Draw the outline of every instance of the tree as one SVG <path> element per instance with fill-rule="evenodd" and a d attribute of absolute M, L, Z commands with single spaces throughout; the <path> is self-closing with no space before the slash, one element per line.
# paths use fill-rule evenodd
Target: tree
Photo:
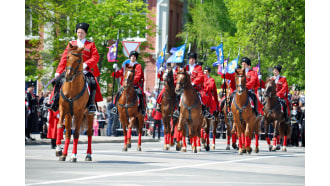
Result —
<path fill-rule="evenodd" d="M 85 22 L 91 24 L 87 34 L 87 39 L 95 42 L 97 48 L 100 56 L 100 59 L 98 64 L 101 74 L 99 81 L 101 88 L 107 88 L 108 84 L 111 84 L 113 80 L 110 74 L 113 71 L 112 66 L 113 63 L 108 63 L 106 56 L 108 50 L 107 46 L 109 46 L 113 39 L 117 39 L 117 31 L 120 30 L 120 38 L 134 37 L 139 29 L 141 35 L 153 36 L 155 33 L 153 32 L 155 25 L 147 15 L 151 15 L 146 4 L 139 0 L 131 2 L 124 0 L 109 0 L 101 1 L 98 3 L 92 0 L 74 0 L 70 1 L 52 0 L 41 0 L 39 1 L 27 0 L 26 3 L 27 8 L 32 9 L 32 11 L 39 15 L 39 25 L 52 25 L 50 33 L 54 38 L 51 38 L 52 48 L 43 52 L 47 54 L 47 57 L 43 59 L 44 64 L 48 64 L 53 66 L 55 71 L 60 59 L 60 57 L 69 41 L 75 38 L 75 25 L 80 22 Z M 120 64 L 123 62 L 125 58 L 120 49 L 118 53 Z M 102 91 L 103 95 L 107 96 L 112 94 L 108 91 Z M 149 46 L 148 41 L 142 45 Z"/>

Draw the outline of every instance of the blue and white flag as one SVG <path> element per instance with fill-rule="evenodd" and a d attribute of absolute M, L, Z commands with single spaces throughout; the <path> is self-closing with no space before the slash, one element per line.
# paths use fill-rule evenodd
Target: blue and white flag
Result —
<path fill-rule="evenodd" d="M 186 42 L 185 44 L 179 47 L 174 48 L 174 47 L 170 50 L 170 54 L 171 53 L 173 54 L 168 58 L 167 63 L 182 63 L 184 59 L 185 50 L 186 46 Z"/>
<path fill-rule="evenodd" d="M 166 43 L 158 58 L 156 63 L 157 69 L 158 70 L 163 62 L 165 61 L 165 57 L 166 47 Z"/>
<path fill-rule="evenodd" d="M 224 62 L 223 48 L 223 44 L 222 42 L 219 46 L 215 47 L 211 47 L 211 49 L 215 49 L 216 53 L 218 57 L 217 58 L 217 62 L 213 63 L 213 67 L 217 67 L 215 66 L 220 65 Z"/>
<path fill-rule="evenodd" d="M 227 67 L 227 72 L 230 73 L 234 73 L 236 68 L 237 68 L 239 59 L 239 55 L 238 57 L 230 62 Z"/>

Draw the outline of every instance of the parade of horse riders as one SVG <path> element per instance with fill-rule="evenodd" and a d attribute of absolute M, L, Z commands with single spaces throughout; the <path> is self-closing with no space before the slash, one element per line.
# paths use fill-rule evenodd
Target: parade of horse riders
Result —
<path fill-rule="evenodd" d="M 196 162 L 195 168 L 223 161 L 235 167 L 235 163 L 281 159 L 285 165 L 290 164 L 285 161 L 299 157 L 297 184 L 304 185 L 305 147 L 305 70 L 304 35 L 304 13 L 288 8 L 281 15 L 296 17 L 289 20 L 279 17 L 266 17 L 274 12 L 269 3 L 262 0 L 263 6 L 269 6 L 269 14 L 263 13 L 265 8 L 240 0 L 231 2 L 223 1 L 162 1 L 88 1 L 75 3 L 83 9 L 75 9 L 71 1 L 67 6 L 78 12 L 71 15 L 60 4 L 51 1 L 47 8 L 60 8 L 52 13 L 60 17 L 51 36 L 46 34 L 50 30 L 51 14 L 44 14 L 40 4 L 29 0 L 26 4 L 26 24 L 26 29 L 32 29 L 26 33 L 25 80 L 25 127 L 26 171 L 33 152 L 28 148 L 47 145 L 42 151 L 49 153 L 42 161 L 70 162 L 79 166 L 88 166 L 111 165 L 115 161 L 124 166 L 118 170 L 124 170 L 125 165 L 133 160 L 124 157 L 133 157 L 135 163 L 139 164 L 139 158 L 147 158 L 150 154 L 150 162 L 157 163 L 158 159 L 171 164 L 171 159 L 182 162 L 186 157 L 192 162 Z M 49 181 L 45 180 L 36 182 L 29 178 L 28 185 L 67 182 L 81 184 L 84 179 L 95 180 L 96 176 Z M 252 9 L 270 22 L 239 9 L 239 2 Z M 35 39 L 35 21 L 45 30 L 38 29 L 39 33 L 45 33 Z M 226 185 L 239 185 L 244 183 L 237 180 L 220 182 Z M 168 166 L 169 170 L 195 166 L 181 163 L 180 166 Z M 291 6 L 281 1 L 274 3 L 273 7 Z M 103 145 L 115 145 L 115 149 L 99 148 Z M 295 9 L 304 10 L 304 5 L 296 3 Z M 214 156 L 218 157 L 209 162 L 199 162 Z M 148 172 L 165 171 L 161 169 L 144 170 Z M 286 185 L 288 179 L 284 178 L 280 184 Z M 134 175 L 133 171 L 118 176 Z M 254 168 L 245 168 L 245 170 L 258 172 Z M 107 174 L 101 174 L 99 178 L 105 179 Z M 221 10 L 214 10 L 214 6 L 220 6 Z M 38 67 L 32 67 L 35 59 Z M 297 26 L 292 26 L 294 19 Z M 281 22 L 287 23 L 284 27 Z M 137 174 L 144 173 L 139 170 Z"/>

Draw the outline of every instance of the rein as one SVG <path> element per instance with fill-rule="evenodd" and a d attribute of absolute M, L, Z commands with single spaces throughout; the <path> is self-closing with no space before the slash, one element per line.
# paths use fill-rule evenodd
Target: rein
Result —
<path fill-rule="evenodd" d="M 239 110 L 239 114 L 241 122 L 243 121 L 242 113 L 246 107 L 247 107 L 249 102 L 249 98 L 247 97 L 245 105 L 241 108 L 240 109 L 236 102 L 235 97 L 236 99 L 236 95 L 233 99 L 235 107 Z"/>
<path fill-rule="evenodd" d="M 73 114 L 73 102 L 81 97 L 84 93 L 86 89 L 86 85 L 84 84 L 82 91 L 75 97 L 72 99 L 68 99 L 64 94 L 62 88 L 61 91 L 61 95 L 64 99 L 66 101 L 69 103 L 70 113 L 72 116 Z"/>
<path fill-rule="evenodd" d="M 198 99 L 197 98 L 195 103 L 193 103 L 195 104 L 190 107 L 185 104 L 183 100 L 182 102 L 184 107 L 188 109 L 189 115 L 188 119 L 191 120 L 192 119 L 191 114 L 191 110 L 195 107 L 196 107 L 198 103 Z"/>
<path fill-rule="evenodd" d="M 127 102 L 128 98 L 127 91 L 126 91 L 128 87 L 125 88 L 124 86 L 124 88 L 126 95 L 126 104 L 122 105 L 124 104 L 120 104 L 118 101 L 118 105 L 125 108 L 126 113 L 127 117 L 129 117 L 128 108 L 134 106 L 137 100 L 136 98 L 132 103 L 128 104 Z M 125 82 L 126 80 L 128 84 L 132 84 L 133 83 L 128 83 L 128 78 L 127 76 L 124 80 Z M 134 70 L 128 70 L 128 71 L 133 73 L 133 78 L 134 76 Z M 132 88 L 133 88 L 133 86 L 129 86 Z"/>

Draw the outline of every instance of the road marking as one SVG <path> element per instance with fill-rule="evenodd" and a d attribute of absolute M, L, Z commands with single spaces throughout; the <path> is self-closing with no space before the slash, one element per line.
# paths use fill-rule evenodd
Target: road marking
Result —
<path fill-rule="evenodd" d="M 252 158 L 237 159 L 219 162 L 214 162 L 214 161 L 206 163 L 198 164 L 194 165 L 190 165 L 171 167 L 163 168 L 147 170 L 139 171 L 126 172 L 112 173 L 94 176 L 90 176 L 72 179 L 65 179 L 61 180 L 47 181 L 38 183 L 34 183 L 26 184 L 26 186 L 31 185 L 54 184 L 59 183 L 88 180 L 97 179 L 101 178 L 119 176 L 128 175 L 132 174 L 133 175 L 144 173 L 148 173 L 153 172 L 170 170 L 177 169 L 186 168 L 199 167 L 211 165 L 220 164 L 232 163 L 246 161 L 256 160 L 261 159 L 265 159 L 277 157 L 294 156 L 302 156 L 305 154 L 285 154 L 287 155 L 267 156 L 260 156 Z M 257 184 L 259 183 L 254 183 Z"/>

